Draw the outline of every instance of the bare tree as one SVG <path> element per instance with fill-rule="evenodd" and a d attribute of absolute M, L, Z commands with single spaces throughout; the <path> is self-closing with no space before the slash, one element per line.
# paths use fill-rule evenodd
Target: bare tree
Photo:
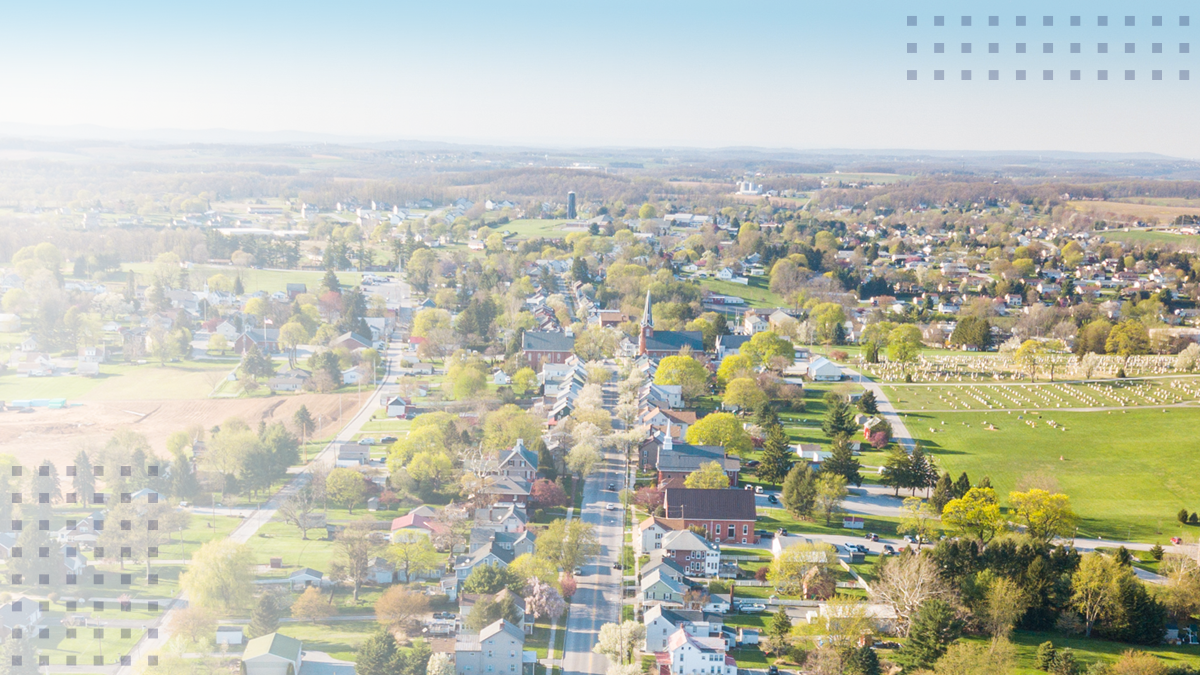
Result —
<path fill-rule="evenodd" d="M 298 527 L 301 531 L 303 540 L 307 540 L 307 530 L 313 528 L 316 524 L 312 516 L 313 512 L 318 508 L 317 492 L 311 481 L 303 485 L 280 506 L 279 511 L 285 521 Z"/>
<path fill-rule="evenodd" d="M 367 580 L 370 560 L 379 549 L 379 544 L 370 536 L 370 520 L 353 522 L 338 534 L 334 544 L 335 564 L 340 576 L 353 586 L 353 597 L 356 603 L 360 589 Z"/>
<path fill-rule="evenodd" d="M 936 565 L 927 555 L 913 554 L 903 554 L 888 560 L 878 580 L 870 585 L 870 594 L 872 601 L 893 608 L 901 633 L 906 636 L 917 611 L 926 601 L 936 598 L 949 599 L 953 593 L 951 586 L 940 576 Z"/>

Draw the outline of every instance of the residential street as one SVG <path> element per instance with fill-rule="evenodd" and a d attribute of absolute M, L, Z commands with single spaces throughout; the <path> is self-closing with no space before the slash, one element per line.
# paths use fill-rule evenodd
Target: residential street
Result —
<path fill-rule="evenodd" d="M 619 451 L 609 450 L 606 454 L 605 467 L 588 478 L 584 487 L 583 507 L 580 516 L 584 522 L 596 525 L 601 547 L 600 558 L 583 567 L 576 594 L 569 610 L 563 667 L 564 675 L 604 675 L 608 666 L 607 658 L 592 652 L 592 646 L 596 643 L 601 625 L 620 620 L 621 610 L 623 571 L 613 569 L 613 564 L 619 560 L 623 544 L 622 511 L 607 511 L 604 504 L 613 503 L 618 504 L 618 492 L 605 490 L 611 482 L 621 489 L 624 481 L 624 462 Z"/>

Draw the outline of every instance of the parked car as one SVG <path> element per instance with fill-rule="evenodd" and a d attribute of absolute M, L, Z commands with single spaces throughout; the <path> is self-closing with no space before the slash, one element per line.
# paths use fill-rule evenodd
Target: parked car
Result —
<path fill-rule="evenodd" d="M 1174 545 L 1179 545 L 1182 543 L 1182 539 L 1179 537 L 1171 537 L 1170 539 L 1170 543 Z"/>
<path fill-rule="evenodd" d="M 888 556 L 895 555 L 896 551 L 890 544 L 885 544 L 883 547 L 883 554 Z"/>
<path fill-rule="evenodd" d="M 781 536 L 787 536 L 789 531 L 785 528 L 780 528 L 776 531 L 776 535 Z"/>
<path fill-rule="evenodd" d="M 767 497 L 768 502 L 771 503 L 776 504 L 778 503 L 778 499 L 775 494 L 772 494 Z"/>
<path fill-rule="evenodd" d="M 609 483 L 607 487 L 608 492 L 609 491 L 616 491 L 616 484 L 614 483 Z"/>
<path fill-rule="evenodd" d="M 777 665 L 770 665 L 768 669 L 768 675 L 779 675 L 779 669 Z"/>
<path fill-rule="evenodd" d="M 616 562 L 614 563 L 613 564 L 613 569 L 618 570 L 623 570 L 623 566 L 620 562 Z"/>
<path fill-rule="evenodd" d="M 390 444 L 395 443 L 398 439 L 394 436 L 386 436 L 380 439 L 380 444 Z"/>
<path fill-rule="evenodd" d="M 863 536 L 867 539 L 874 542 L 878 542 L 879 538 L 877 534 L 868 532 Z"/>
<path fill-rule="evenodd" d="M 763 530 L 755 530 L 755 535 L 760 538 L 773 538 L 774 534 L 768 530 Z"/>
<path fill-rule="evenodd" d="M 757 460 L 751 460 L 745 463 L 745 467 L 748 468 L 753 469 L 760 466 L 761 462 Z"/>
<path fill-rule="evenodd" d="M 613 511 L 617 510 L 617 508 L 616 504 L 610 502 L 606 504 L 605 508 L 609 511 Z"/>
<path fill-rule="evenodd" d="M 376 444 L 376 439 L 369 437 L 365 437 L 358 440 L 359 445 L 372 446 Z"/>
<path fill-rule="evenodd" d="M 739 611 L 743 613 L 761 613 L 766 611 L 766 605 L 761 603 L 743 603 L 738 606 Z"/>

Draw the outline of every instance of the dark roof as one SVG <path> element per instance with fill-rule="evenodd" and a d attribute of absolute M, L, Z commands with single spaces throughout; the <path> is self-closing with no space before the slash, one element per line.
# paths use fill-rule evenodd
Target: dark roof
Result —
<path fill-rule="evenodd" d="M 655 331 L 646 338 L 646 351 L 667 351 L 676 352 L 684 346 L 688 346 L 694 351 L 703 352 L 703 334 L 698 331 Z"/>
<path fill-rule="evenodd" d="M 523 334 L 522 343 L 522 351 L 572 352 L 574 348 L 575 338 L 564 333 L 554 332 L 527 331 Z"/>
<path fill-rule="evenodd" d="M 698 470 L 702 465 L 715 461 L 720 462 L 726 471 L 735 471 L 740 469 L 740 462 L 732 458 L 727 459 L 724 446 L 693 445 L 682 443 L 673 443 L 671 447 L 666 449 L 659 440 L 659 446 L 656 462 L 656 467 L 659 471 L 668 472 L 692 472 Z"/>
<path fill-rule="evenodd" d="M 717 347 L 727 350 L 734 350 L 739 349 L 744 344 L 750 341 L 752 336 L 742 335 L 717 335 L 716 342 Z"/>
<path fill-rule="evenodd" d="M 667 518 L 682 518 L 686 520 L 756 520 L 755 494 L 753 491 L 738 489 L 709 489 L 667 488 L 665 492 L 664 502 Z"/>

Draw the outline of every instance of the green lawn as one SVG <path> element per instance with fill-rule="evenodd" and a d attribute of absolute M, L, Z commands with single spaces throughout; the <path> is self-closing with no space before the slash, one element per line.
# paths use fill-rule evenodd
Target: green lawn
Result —
<path fill-rule="evenodd" d="M 1196 378 L 1173 378 L 1162 380 L 1117 380 L 1102 382 L 1074 383 L 1038 383 L 1007 385 L 990 384 L 936 385 L 895 385 L 883 387 L 884 393 L 897 410 L 913 411 L 930 410 L 1017 410 L 1036 409 L 1156 406 L 1171 405 L 1195 400 L 1199 392 Z"/>
<path fill-rule="evenodd" d="M 751 276 L 747 285 L 715 279 L 704 279 L 700 281 L 701 287 L 723 295 L 740 297 L 745 299 L 749 307 L 758 308 L 773 308 L 790 306 L 782 298 L 769 290 L 769 279 L 765 277 Z"/>
<path fill-rule="evenodd" d="M 1043 642 L 1050 641 L 1058 648 L 1068 647 L 1075 652 L 1076 659 L 1086 665 L 1101 659 L 1113 662 L 1124 652 L 1131 649 L 1148 652 L 1163 659 L 1169 665 L 1187 664 L 1196 667 L 1200 667 L 1200 651 L 1194 646 L 1169 646 L 1165 645 L 1151 646 L 1135 645 L 1078 637 L 1067 637 L 1057 633 L 1022 631 L 1015 631 L 1011 639 L 1017 649 L 1018 668 L 1013 672 L 1017 675 L 1041 675 L 1044 671 L 1036 670 L 1036 654 L 1038 646 Z M 974 641 L 984 641 L 989 638 L 964 638 Z"/>
<path fill-rule="evenodd" d="M 209 276 L 221 274 L 230 278 L 241 275 L 246 292 L 250 293 L 258 291 L 273 292 L 286 290 L 287 283 L 305 283 L 309 292 L 317 291 L 324 276 L 325 271 L 289 270 L 269 270 L 206 265 L 194 265 L 188 271 L 190 281 L 193 286 L 199 288 Z M 126 271 L 132 270 L 141 277 L 152 273 L 154 269 L 154 263 L 127 263 L 122 266 L 121 272 L 110 275 L 110 281 L 126 281 Z M 361 272 L 336 272 L 340 282 L 345 286 L 353 286 L 361 283 Z"/>
<path fill-rule="evenodd" d="M 517 219 L 504 224 L 494 225 L 494 231 L 499 233 L 510 232 L 518 239 L 555 238 L 561 238 L 570 233 L 561 229 L 568 221 L 553 219 Z"/>
<path fill-rule="evenodd" d="M 334 658 L 354 661 L 356 648 L 379 628 L 376 622 L 368 620 L 362 621 L 332 621 L 317 623 L 282 623 L 278 632 L 303 641 L 305 650 L 327 652 Z"/>
<path fill-rule="evenodd" d="M 91 378 L 69 375 L 40 378 L 33 378 L 9 374 L 0 376 L 0 400 L 10 401 L 16 399 L 57 398 L 93 400 L 193 399 L 204 398 L 235 364 L 219 362 L 192 362 L 188 361 L 160 366 L 156 364 L 133 365 L 127 364 L 105 364 L 101 366 L 101 376 Z"/>
<path fill-rule="evenodd" d="M 1200 418 L 1199 408 L 1152 408 L 1124 412 L 1032 413 L 1027 417 L 1017 412 L 907 414 L 906 427 L 936 458 L 940 466 L 955 476 L 966 470 L 974 483 L 987 475 L 999 494 L 1005 497 L 1023 476 L 1041 473 L 1057 481 L 1059 489 L 1070 497 L 1073 506 L 1083 519 L 1079 534 L 1160 543 L 1179 533 L 1181 527 L 1174 519 L 1179 509 L 1200 510 L 1200 487 L 1191 479 L 1200 469 L 1200 461 L 1191 441 Z M 984 422 L 995 425 L 996 431 L 985 429 Z M 1055 428 L 1047 423 L 1053 419 L 1059 427 Z M 1025 422 L 1036 421 L 1036 429 Z"/>

